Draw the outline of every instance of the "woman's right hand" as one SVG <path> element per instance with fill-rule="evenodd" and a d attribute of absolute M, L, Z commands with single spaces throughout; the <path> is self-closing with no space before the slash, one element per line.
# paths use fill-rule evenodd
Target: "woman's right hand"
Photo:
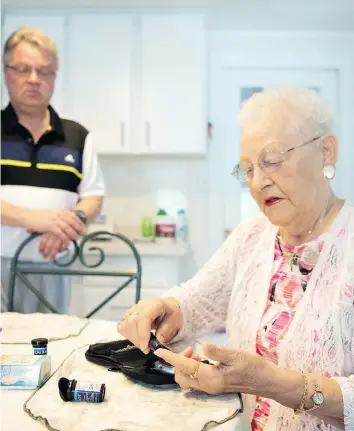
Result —
<path fill-rule="evenodd" d="M 151 330 L 156 328 L 156 337 L 162 344 L 170 342 L 175 337 L 182 327 L 182 313 L 178 301 L 173 298 L 159 298 L 157 299 L 141 299 L 138 303 L 128 310 L 126 314 L 117 325 L 117 331 L 142 350 L 145 354 L 149 353 L 149 348 L 148 344 L 150 339 Z"/>

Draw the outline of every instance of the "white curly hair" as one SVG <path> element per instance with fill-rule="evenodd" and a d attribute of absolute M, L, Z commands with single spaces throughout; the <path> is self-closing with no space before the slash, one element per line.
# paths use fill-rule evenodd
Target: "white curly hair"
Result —
<path fill-rule="evenodd" d="M 332 116 L 329 107 L 322 97 L 318 95 L 316 91 L 305 88 L 288 86 L 286 87 L 277 87 L 265 89 L 263 92 L 257 93 L 252 96 L 247 100 L 243 104 L 237 118 L 242 130 L 242 134 L 251 134 L 259 132 L 264 132 L 271 129 L 280 129 L 306 140 L 325 135 L 333 132 Z"/>

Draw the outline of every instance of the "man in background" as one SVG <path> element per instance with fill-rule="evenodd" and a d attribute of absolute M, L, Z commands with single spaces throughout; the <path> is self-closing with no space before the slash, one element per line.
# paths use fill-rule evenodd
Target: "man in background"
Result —
<path fill-rule="evenodd" d="M 103 176 L 93 146 L 91 134 L 81 125 L 73 121 L 61 119 L 50 104 L 58 68 L 58 58 L 56 45 L 46 34 L 35 28 L 21 27 L 11 35 L 5 44 L 3 55 L 4 77 L 11 103 L 1 112 L 2 127 L 1 150 L 1 283 L 2 310 L 7 310 L 10 269 L 10 262 L 17 248 L 31 232 L 41 232 L 42 236 L 28 244 L 20 255 L 20 259 L 30 266 L 45 267 L 55 266 L 51 261 L 61 256 L 72 240 L 78 240 L 85 230 L 85 226 L 98 216 L 102 207 L 104 192 Z M 65 275 L 28 275 L 29 280 L 60 313 L 68 313 L 70 304 L 71 288 L 70 278 Z M 49 311 L 41 306 L 36 296 L 17 278 L 14 302 L 15 311 L 23 312 Z"/>

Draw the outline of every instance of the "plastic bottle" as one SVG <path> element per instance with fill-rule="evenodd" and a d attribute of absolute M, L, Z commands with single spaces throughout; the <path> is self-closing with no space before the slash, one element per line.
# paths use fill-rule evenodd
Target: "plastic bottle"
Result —
<path fill-rule="evenodd" d="M 104 401 L 106 388 L 105 384 L 98 383 L 82 382 L 78 382 L 76 379 L 70 380 L 64 377 L 61 377 L 58 382 L 59 391 L 61 398 L 65 401 L 73 401 L 99 403 Z"/>
<path fill-rule="evenodd" d="M 33 347 L 33 354 L 36 355 L 47 355 L 47 351 L 48 339 L 46 338 L 39 338 L 31 340 L 31 343 Z"/>
<path fill-rule="evenodd" d="M 141 236 L 144 238 L 153 238 L 154 234 L 154 231 L 153 220 L 151 216 L 146 216 L 142 218 L 141 225 Z"/>
<path fill-rule="evenodd" d="M 165 210 L 159 209 L 156 217 L 155 232 L 155 242 L 161 244 L 173 244 L 175 241 L 176 226 L 174 217 L 168 216 Z"/>
<path fill-rule="evenodd" d="M 177 242 L 182 243 L 186 243 L 188 239 L 188 223 L 186 215 L 184 209 L 180 209 L 177 213 L 176 224 L 176 238 Z"/>

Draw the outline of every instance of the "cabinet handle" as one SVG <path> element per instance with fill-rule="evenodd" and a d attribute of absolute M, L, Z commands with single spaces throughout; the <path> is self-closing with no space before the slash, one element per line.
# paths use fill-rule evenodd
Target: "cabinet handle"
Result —
<path fill-rule="evenodd" d="M 151 144 L 150 139 L 150 122 L 146 121 L 146 144 L 149 148 Z"/>
<path fill-rule="evenodd" d="M 120 145 L 123 149 L 125 146 L 125 123 L 123 122 L 121 122 L 120 127 Z"/>

